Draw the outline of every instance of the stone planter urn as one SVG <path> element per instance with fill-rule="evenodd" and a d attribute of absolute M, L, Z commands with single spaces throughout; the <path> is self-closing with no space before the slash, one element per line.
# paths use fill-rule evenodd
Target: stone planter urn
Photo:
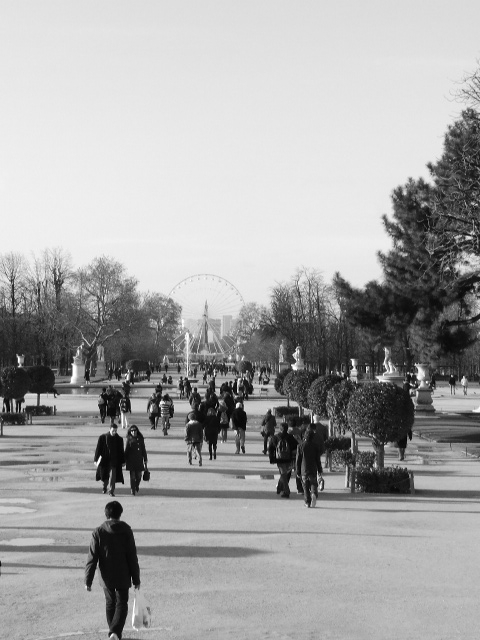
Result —
<path fill-rule="evenodd" d="M 428 363 L 416 363 L 415 366 L 418 369 L 417 378 L 420 383 L 418 388 L 416 389 L 415 404 L 415 409 L 416 413 L 428 413 L 436 411 L 433 406 L 432 390 L 429 384 L 430 374 L 430 368 Z"/>

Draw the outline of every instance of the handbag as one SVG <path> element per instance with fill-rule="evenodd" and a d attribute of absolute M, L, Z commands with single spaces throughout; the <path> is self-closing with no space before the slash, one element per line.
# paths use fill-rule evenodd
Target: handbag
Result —
<path fill-rule="evenodd" d="M 134 594 L 134 600 L 132 616 L 132 627 L 137 631 L 144 627 L 149 628 L 151 625 L 151 610 L 146 600 L 142 590 L 138 589 L 135 589 Z"/>
<path fill-rule="evenodd" d="M 143 480 L 147 482 L 150 480 L 150 472 L 146 467 L 143 473 Z"/>

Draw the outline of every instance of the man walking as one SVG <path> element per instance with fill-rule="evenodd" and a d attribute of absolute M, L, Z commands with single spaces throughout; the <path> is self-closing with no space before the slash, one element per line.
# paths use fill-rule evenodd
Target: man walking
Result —
<path fill-rule="evenodd" d="M 269 451 L 270 458 L 275 460 L 280 474 L 276 489 L 278 494 L 285 498 L 290 498 L 290 493 L 289 482 L 291 477 L 292 469 L 295 458 L 298 443 L 294 436 L 288 432 L 288 424 L 284 422 L 280 426 L 280 432 L 270 440 Z"/>
<path fill-rule="evenodd" d="M 235 430 L 235 441 L 236 449 L 235 454 L 239 454 L 241 449 L 242 453 L 245 454 L 245 440 L 247 420 L 247 415 L 243 408 L 242 403 L 238 402 L 235 409 L 233 411 L 231 417 L 232 428 Z"/>
<path fill-rule="evenodd" d="M 199 466 L 202 466 L 202 455 L 201 453 L 203 441 L 203 425 L 196 419 L 190 419 L 187 423 L 185 429 L 185 440 L 187 444 L 187 456 L 188 464 L 192 466 L 192 454 L 195 454 L 199 461 Z"/>
<path fill-rule="evenodd" d="M 120 521 L 123 509 L 120 503 L 115 500 L 107 504 L 105 508 L 106 521 L 93 531 L 85 571 L 85 589 L 90 592 L 97 564 L 100 572 L 100 580 L 104 590 L 106 605 L 106 617 L 109 628 L 109 640 L 121 640 L 124 627 L 128 612 L 128 604 L 129 590 L 133 581 L 134 589 L 140 589 L 140 572 L 134 536 L 132 530 L 128 524 Z"/>
<path fill-rule="evenodd" d="M 103 484 L 103 493 L 107 493 L 107 489 L 110 496 L 114 496 L 116 482 L 124 483 L 122 468 L 125 462 L 123 439 L 117 433 L 118 425 L 114 423 L 110 425 L 109 432 L 101 435 L 98 440 L 94 457 L 94 461 L 97 466 L 96 481 L 101 480 Z"/>
<path fill-rule="evenodd" d="M 309 428 L 305 431 L 305 438 L 301 445 L 297 448 L 296 465 L 296 469 L 297 477 L 301 477 L 304 491 L 305 506 L 314 508 L 318 497 L 318 476 L 322 475 L 321 455 L 321 451 L 319 446 L 315 440 L 315 431 Z"/>

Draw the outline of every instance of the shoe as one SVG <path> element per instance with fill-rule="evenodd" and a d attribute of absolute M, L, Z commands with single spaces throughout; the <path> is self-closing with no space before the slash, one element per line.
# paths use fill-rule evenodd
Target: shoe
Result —
<path fill-rule="evenodd" d="M 242 446 L 241 449 L 243 454 L 245 454 L 245 447 Z"/>
<path fill-rule="evenodd" d="M 192 460 L 188 460 L 188 464 L 191 465 L 192 465 Z"/>
<path fill-rule="evenodd" d="M 290 496 L 290 495 L 285 493 L 281 493 L 281 497 L 285 498 L 289 498 Z"/>
<path fill-rule="evenodd" d="M 312 494 L 311 503 L 311 507 L 315 509 L 316 503 L 317 498 L 315 494 Z"/>
<path fill-rule="evenodd" d="M 210 455 L 209 459 L 212 460 L 212 455 Z"/>
<path fill-rule="evenodd" d="M 309 504 L 306 502 L 304 502 L 304 506 L 308 508 L 310 508 L 310 504 Z"/>
<path fill-rule="evenodd" d="M 131 495 L 135 496 L 135 491 L 133 488 L 131 491 Z"/>
<path fill-rule="evenodd" d="M 215 460 L 216 458 L 216 451 L 213 456 L 214 458 Z"/>
<path fill-rule="evenodd" d="M 199 461 L 199 467 L 203 466 L 202 465 L 202 461 Z"/>
<path fill-rule="evenodd" d="M 235 451 L 235 455 L 238 455 L 240 452 L 241 451 Z"/>
<path fill-rule="evenodd" d="M 281 488 L 278 486 L 277 485 L 276 492 L 278 496 L 281 492 Z"/>
<path fill-rule="evenodd" d="M 107 493 L 107 489 L 104 488 L 102 491 L 103 494 L 106 494 Z"/>
<path fill-rule="evenodd" d="M 115 633 L 113 633 L 109 635 L 109 640 L 119 640 L 119 638 L 117 634 Z"/>
<path fill-rule="evenodd" d="M 263 454 L 266 455 L 267 453 L 267 451 L 263 450 Z"/>
<path fill-rule="evenodd" d="M 114 497 L 115 497 L 115 495 L 113 491 L 109 491 L 108 494 L 109 496 Z"/>

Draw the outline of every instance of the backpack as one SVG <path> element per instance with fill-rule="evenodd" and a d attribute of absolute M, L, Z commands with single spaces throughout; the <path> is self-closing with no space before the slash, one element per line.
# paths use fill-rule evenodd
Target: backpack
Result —
<path fill-rule="evenodd" d="M 98 400 L 98 406 L 103 406 L 105 404 L 105 400 L 102 395 L 99 395 Z"/>
<path fill-rule="evenodd" d="M 122 398 L 120 402 L 120 410 L 123 412 L 127 412 L 127 402 L 126 398 Z"/>
<path fill-rule="evenodd" d="M 224 411 L 221 411 L 220 420 L 220 424 L 223 425 L 228 425 L 229 420 L 228 419 L 228 415 L 226 410 L 222 410 Z"/>
<path fill-rule="evenodd" d="M 151 402 L 149 409 L 150 415 L 154 415 L 158 414 L 159 409 L 157 404 L 155 402 Z"/>
<path fill-rule="evenodd" d="M 281 461 L 290 462 L 291 460 L 291 449 L 289 444 L 287 438 L 280 438 L 277 443 L 276 448 L 276 459 Z"/>

